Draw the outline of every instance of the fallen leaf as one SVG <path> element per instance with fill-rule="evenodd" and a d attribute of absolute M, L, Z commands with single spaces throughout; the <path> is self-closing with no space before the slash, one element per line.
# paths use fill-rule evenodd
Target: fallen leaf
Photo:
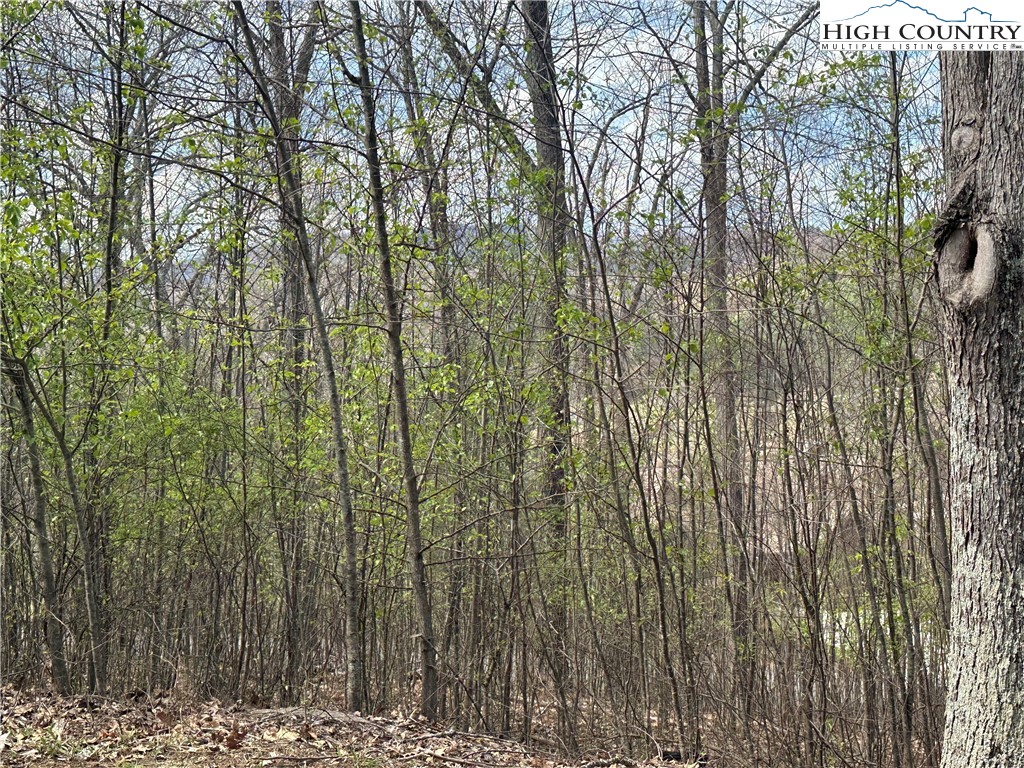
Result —
<path fill-rule="evenodd" d="M 241 745 L 247 732 L 244 726 L 240 727 L 236 719 L 232 723 L 231 731 L 227 735 L 224 740 L 224 745 L 231 750 L 238 749 Z M 299 736 L 296 733 L 296 738 Z"/>
<path fill-rule="evenodd" d="M 159 721 L 164 727 L 169 728 L 174 724 L 175 720 L 174 716 L 167 710 L 159 706 L 154 712 L 155 715 Z"/>

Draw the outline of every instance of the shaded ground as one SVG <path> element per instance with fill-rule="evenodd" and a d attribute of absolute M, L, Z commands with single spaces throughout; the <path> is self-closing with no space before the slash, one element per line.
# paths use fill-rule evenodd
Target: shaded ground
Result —
<path fill-rule="evenodd" d="M 215 701 L 189 707 L 146 699 L 126 702 L 30 695 L 0 688 L 0 766 L 43 768 L 47 766 L 120 766 L 126 768 L 213 766 L 220 768 L 344 766 L 348 768 L 400 768 L 416 766 L 449 767 L 525 766 L 534 768 L 626 766 L 632 768 L 640 765 L 632 760 L 609 758 L 560 764 L 552 755 L 529 751 L 516 742 L 431 727 L 417 721 L 401 721 L 316 708 L 250 709 L 223 706 Z"/>

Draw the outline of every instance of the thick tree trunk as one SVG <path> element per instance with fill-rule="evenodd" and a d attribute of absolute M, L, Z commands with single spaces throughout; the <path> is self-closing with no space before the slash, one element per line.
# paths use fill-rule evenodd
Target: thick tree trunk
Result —
<path fill-rule="evenodd" d="M 315 32 L 319 27 L 316 8 L 311 9 L 301 41 L 291 55 L 288 48 L 285 11 L 279 0 L 270 0 L 267 5 L 269 72 L 274 89 L 275 107 L 283 134 L 279 141 L 287 142 L 296 189 L 287 191 L 293 199 L 290 206 L 281 206 L 281 230 L 289 235 L 281 244 L 284 257 L 282 283 L 285 327 L 284 385 L 288 394 L 291 423 L 291 471 L 295 473 L 290 507 L 278 523 L 285 613 L 284 683 L 279 693 L 282 705 L 297 704 L 303 684 L 307 637 L 313 612 L 312 598 L 306 585 L 310 575 L 311 561 L 306 551 L 308 534 L 305 512 L 308 502 L 301 478 L 302 426 L 308 410 L 305 366 L 307 354 L 306 328 L 308 315 L 303 286 L 303 260 L 298 248 L 299 238 L 292 236 L 295 226 L 288 211 L 294 210 L 302 187 L 301 167 L 298 161 L 299 137 L 298 133 L 304 105 L 303 96 L 314 51 Z"/>
<path fill-rule="evenodd" d="M 950 419 L 952 584 L 948 696 L 942 766 L 949 768 L 965 766 L 1024 767 L 1024 511 L 1024 293 L 1024 162 L 1024 58 L 1017 55 L 982 53 L 942 55 L 943 139 L 950 198 L 937 231 L 939 289 L 947 303 L 947 352 L 951 389 Z"/>

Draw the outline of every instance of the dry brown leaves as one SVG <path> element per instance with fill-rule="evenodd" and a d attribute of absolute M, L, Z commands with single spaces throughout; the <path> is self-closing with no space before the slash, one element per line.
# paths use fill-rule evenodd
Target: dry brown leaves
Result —
<path fill-rule="evenodd" d="M 0 766 L 41 768 L 72 765 L 135 768 L 207 766 L 222 768 L 299 768 L 303 766 L 343 766 L 350 768 L 457 768 L 464 765 L 473 768 L 558 768 L 567 764 L 557 762 L 552 756 L 528 751 L 518 743 L 485 736 L 435 728 L 415 720 L 396 720 L 318 708 L 248 709 L 225 706 L 216 701 L 188 707 L 161 700 L 140 699 L 123 703 L 95 698 L 31 695 L 4 688 L 0 689 Z M 608 759 L 596 761 L 603 765 L 637 766 L 633 761 Z"/>

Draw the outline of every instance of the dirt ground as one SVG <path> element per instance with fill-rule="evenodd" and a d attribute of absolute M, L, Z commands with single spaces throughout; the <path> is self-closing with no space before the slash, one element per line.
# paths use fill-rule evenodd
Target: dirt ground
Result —
<path fill-rule="evenodd" d="M 415 720 L 397 720 L 315 708 L 249 709 L 224 705 L 216 701 L 188 705 L 144 698 L 123 702 L 76 697 L 59 697 L 24 693 L 0 688 L 0 766 L 41 768 L 55 766 L 116 766 L 124 768 L 207 766 L 219 768 L 289 768 L 341 766 L 348 768 L 469 767 L 598 768 L 620 765 L 635 768 L 640 764 L 628 759 L 611 756 L 571 763 L 560 762 L 552 755 L 530 750 L 515 742 L 430 726 Z"/>

